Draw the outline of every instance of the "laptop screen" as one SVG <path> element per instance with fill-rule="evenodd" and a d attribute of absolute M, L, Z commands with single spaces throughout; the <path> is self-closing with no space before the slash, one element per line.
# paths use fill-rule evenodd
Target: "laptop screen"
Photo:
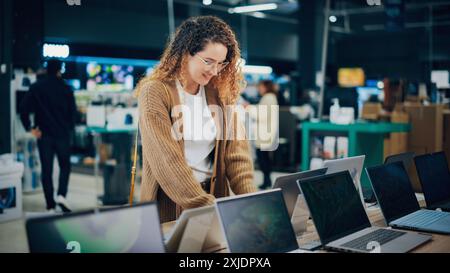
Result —
<path fill-rule="evenodd" d="M 402 162 L 394 162 L 392 163 L 369 168 L 366 169 L 374 191 L 386 221 L 388 223 L 420 209 L 407 173 Z"/>
<path fill-rule="evenodd" d="M 356 156 L 344 158 L 329 160 L 325 160 L 324 167 L 328 167 L 327 174 L 340 172 L 348 170 L 358 191 L 359 191 L 361 200 L 363 200 L 365 195 L 368 197 L 369 193 L 366 189 L 362 189 L 361 182 L 361 175 L 365 159 L 365 155 L 359 155 L 361 156 Z"/>
<path fill-rule="evenodd" d="M 327 244 L 333 241 L 363 229 L 371 226 L 371 225 L 349 172 L 346 171 L 309 179 L 299 183 L 303 193 L 322 244 Z"/>
<path fill-rule="evenodd" d="M 323 175 L 327 172 L 327 168 L 322 168 L 320 169 L 300 172 L 284 176 L 278 177 L 275 182 L 273 188 L 281 188 L 283 194 L 284 200 L 288 209 L 289 217 L 292 217 L 293 212 L 297 201 L 298 195 L 301 193 L 296 181 L 300 179 L 300 180 L 317 176 Z"/>
<path fill-rule="evenodd" d="M 30 252 L 40 252 L 63 253 L 75 252 L 78 253 L 109 253 L 132 252 L 148 253 L 153 252 L 165 252 L 157 207 L 155 203 L 130 207 L 113 209 L 97 212 L 91 211 L 72 215 L 31 219 L 27 221 L 27 232 Z"/>
<path fill-rule="evenodd" d="M 230 253 L 277 253 L 288 252 L 299 248 L 287 211 L 282 195 L 281 190 L 272 190 L 265 192 L 242 197 L 219 200 L 217 202 L 217 207 L 219 215 L 228 245 Z"/>
<path fill-rule="evenodd" d="M 419 177 L 426 200 L 428 205 L 433 205 L 440 202 L 450 199 L 450 174 L 447 161 L 444 152 L 437 153 L 418 156 L 415 159 L 416 166 Z"/>

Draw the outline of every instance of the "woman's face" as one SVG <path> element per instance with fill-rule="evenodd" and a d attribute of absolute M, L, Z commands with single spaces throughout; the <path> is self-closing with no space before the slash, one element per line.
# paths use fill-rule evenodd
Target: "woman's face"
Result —
<path fill-rule="evenodd" d="M 206 45 L 204 49 L 193 56 L 188 56 L 187 70 L 190 77 L 194 82 L 200 85 L 207 85 L 210 80 L 219 73 L 226 63 L 227 49 L 223 44 L 219 43 L 213 43 L 211 42 Z"/>
<path fill-rule="evenodd" d="M 267 91 L 265 86 L 263 85 L 265 84 L 258 84 L 258 88 L 257 88 L 260 95 L 261 96 L 263 96 L 266 92 Z"/>

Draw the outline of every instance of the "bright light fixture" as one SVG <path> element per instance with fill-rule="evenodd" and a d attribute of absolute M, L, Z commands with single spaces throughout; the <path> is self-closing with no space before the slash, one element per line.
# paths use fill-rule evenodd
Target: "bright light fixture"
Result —
<path fill-rule="evenodd" d="M 212 4 L 212 0 L 203 0 L 203 5 L 211 5 Z"/>
<path fill-rule="evenodd" d="M 66 58 L 68 57 L 70 53 L 70 49 L 68 45 L 58 44 L 44 44 L 43 47 L 43 55 L 44 57 L 55 58 Z"/>
<path fill-rule="evenodd" d="M 383 89 L 384 87 L 384 82 L 383 81 L 379 81 L 377 82 L 377 86 L 379 89 Z"/>
<path fill-rule="evenodd" d="M 242 71 L 243 73 L 256 74 L 271 74 L 273 71 L 272 67 L 268 66 L 264 66 L 248 65 L 244 65 Z"/>
<path fill-rule="evenodd" d="M 277 9 L 278 5 L 274 3 L 269 3 L 267 4 L 261 4 L 253 5 L 241 6 L 233 8 L 228 9 L 228 12 L 231 13 L 245 13 L 261 11 L 265 11 L 270 10 Z"/>
<path fill-rule="evenodd" d="M 337 21 L 337 17 L 333 15 L 331 15 L 330 17 L 329 15 L 329 20 L 331 23 L 335 23 Z"/>

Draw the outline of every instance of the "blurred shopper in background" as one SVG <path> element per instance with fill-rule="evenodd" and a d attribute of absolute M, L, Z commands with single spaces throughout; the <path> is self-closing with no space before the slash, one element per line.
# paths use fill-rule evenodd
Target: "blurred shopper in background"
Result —
<path fill-rule="evenodd" d="M 21 106 L 21 120 L 26 131 L 30 131 L 37 139 L 42 171 L 42 183 L 48 211 L 62 210 L 64 212 L 71 212 L 66 199 L 68 188 L 69 177 L 71 169 L 70 157 L 71 137 L 75 125 L 76 111 L 76 106 L 73 92 L 69 86 L 65 83 L 61 76 L 61 62 L 57 60 L 49 60 L 47 63 L 47 75 L 39 80 L 31 86 Z M 55 199 L 54 194 L 52 174 L 53 174 L 53 163 L 56 154 L 60 169 L 58 191 Z M 32 125 L 30 119 L 30 113 L 34 113 L 34 124 Z"/>
<path fill-rule="evenodd" d="M 271 120 L 279 118 L 278 116 L 274 116 L 270 112 L 261 112 L 257 110 L 255 111 L 249 111 L 251 117 L 256 120 L 257 129 L 263 132 L 267 132 L 271 133 L 270 144 L 257 138 L 255 142 L 257 161 L 260 169 L 263 173 L 264 177 L 263 184 L 258 187 L 261 189 L 265 189 L 271 187 L 272 184 L 270 176 L 272 169 L 271 164 L 269 147 L 273 147 L 275 141 L 277 136 L 278 120 Z M 270 80 L 263 80 L 258 83 L 257 87 L 261 98 L 257 106 L 261 106 L 265 107 L 269 110 L 271 106 L 278 106 L 277 93 L 276 85 Z M 271 127 L 275 126 L 275 128 Z"/>

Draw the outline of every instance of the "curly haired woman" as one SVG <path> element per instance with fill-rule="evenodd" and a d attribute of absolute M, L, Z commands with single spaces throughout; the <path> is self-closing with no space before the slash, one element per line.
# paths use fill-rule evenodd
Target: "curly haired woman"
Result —
<path fill-rule="evenodd" d="M 229 196 L 231 191 L 235 194 L 243 194 L 256 191 L 253 181 L 253 167 L 248 141 L 244 138 L 231 138 L 222 132 L 229 126 L 242 127 L 236 115 L 218 114 L 214 107 L 221 109 L 223 114 L 228 106 L 235 104 L 241 88 L 242 76 L 239 68 L 240 52 L 234 33 L 226 23 L 217 17 L 209 16 L 202 16 L 186 19 L 177 29 L 165 50 L 159 64 L 151 74 L 140 81 L 136 89 L 138 95 L 143 161 L 143 170 L 141 190 L 141 201 L 158 201 L 161 223 L 178 219 L 183 209 L 199 207 L 213 204 L 215 198 Z M 181 137 L 177 138 L 174 128 L 179 128 Z M 173 110 L 182 105 L 179 115 Z"/>

